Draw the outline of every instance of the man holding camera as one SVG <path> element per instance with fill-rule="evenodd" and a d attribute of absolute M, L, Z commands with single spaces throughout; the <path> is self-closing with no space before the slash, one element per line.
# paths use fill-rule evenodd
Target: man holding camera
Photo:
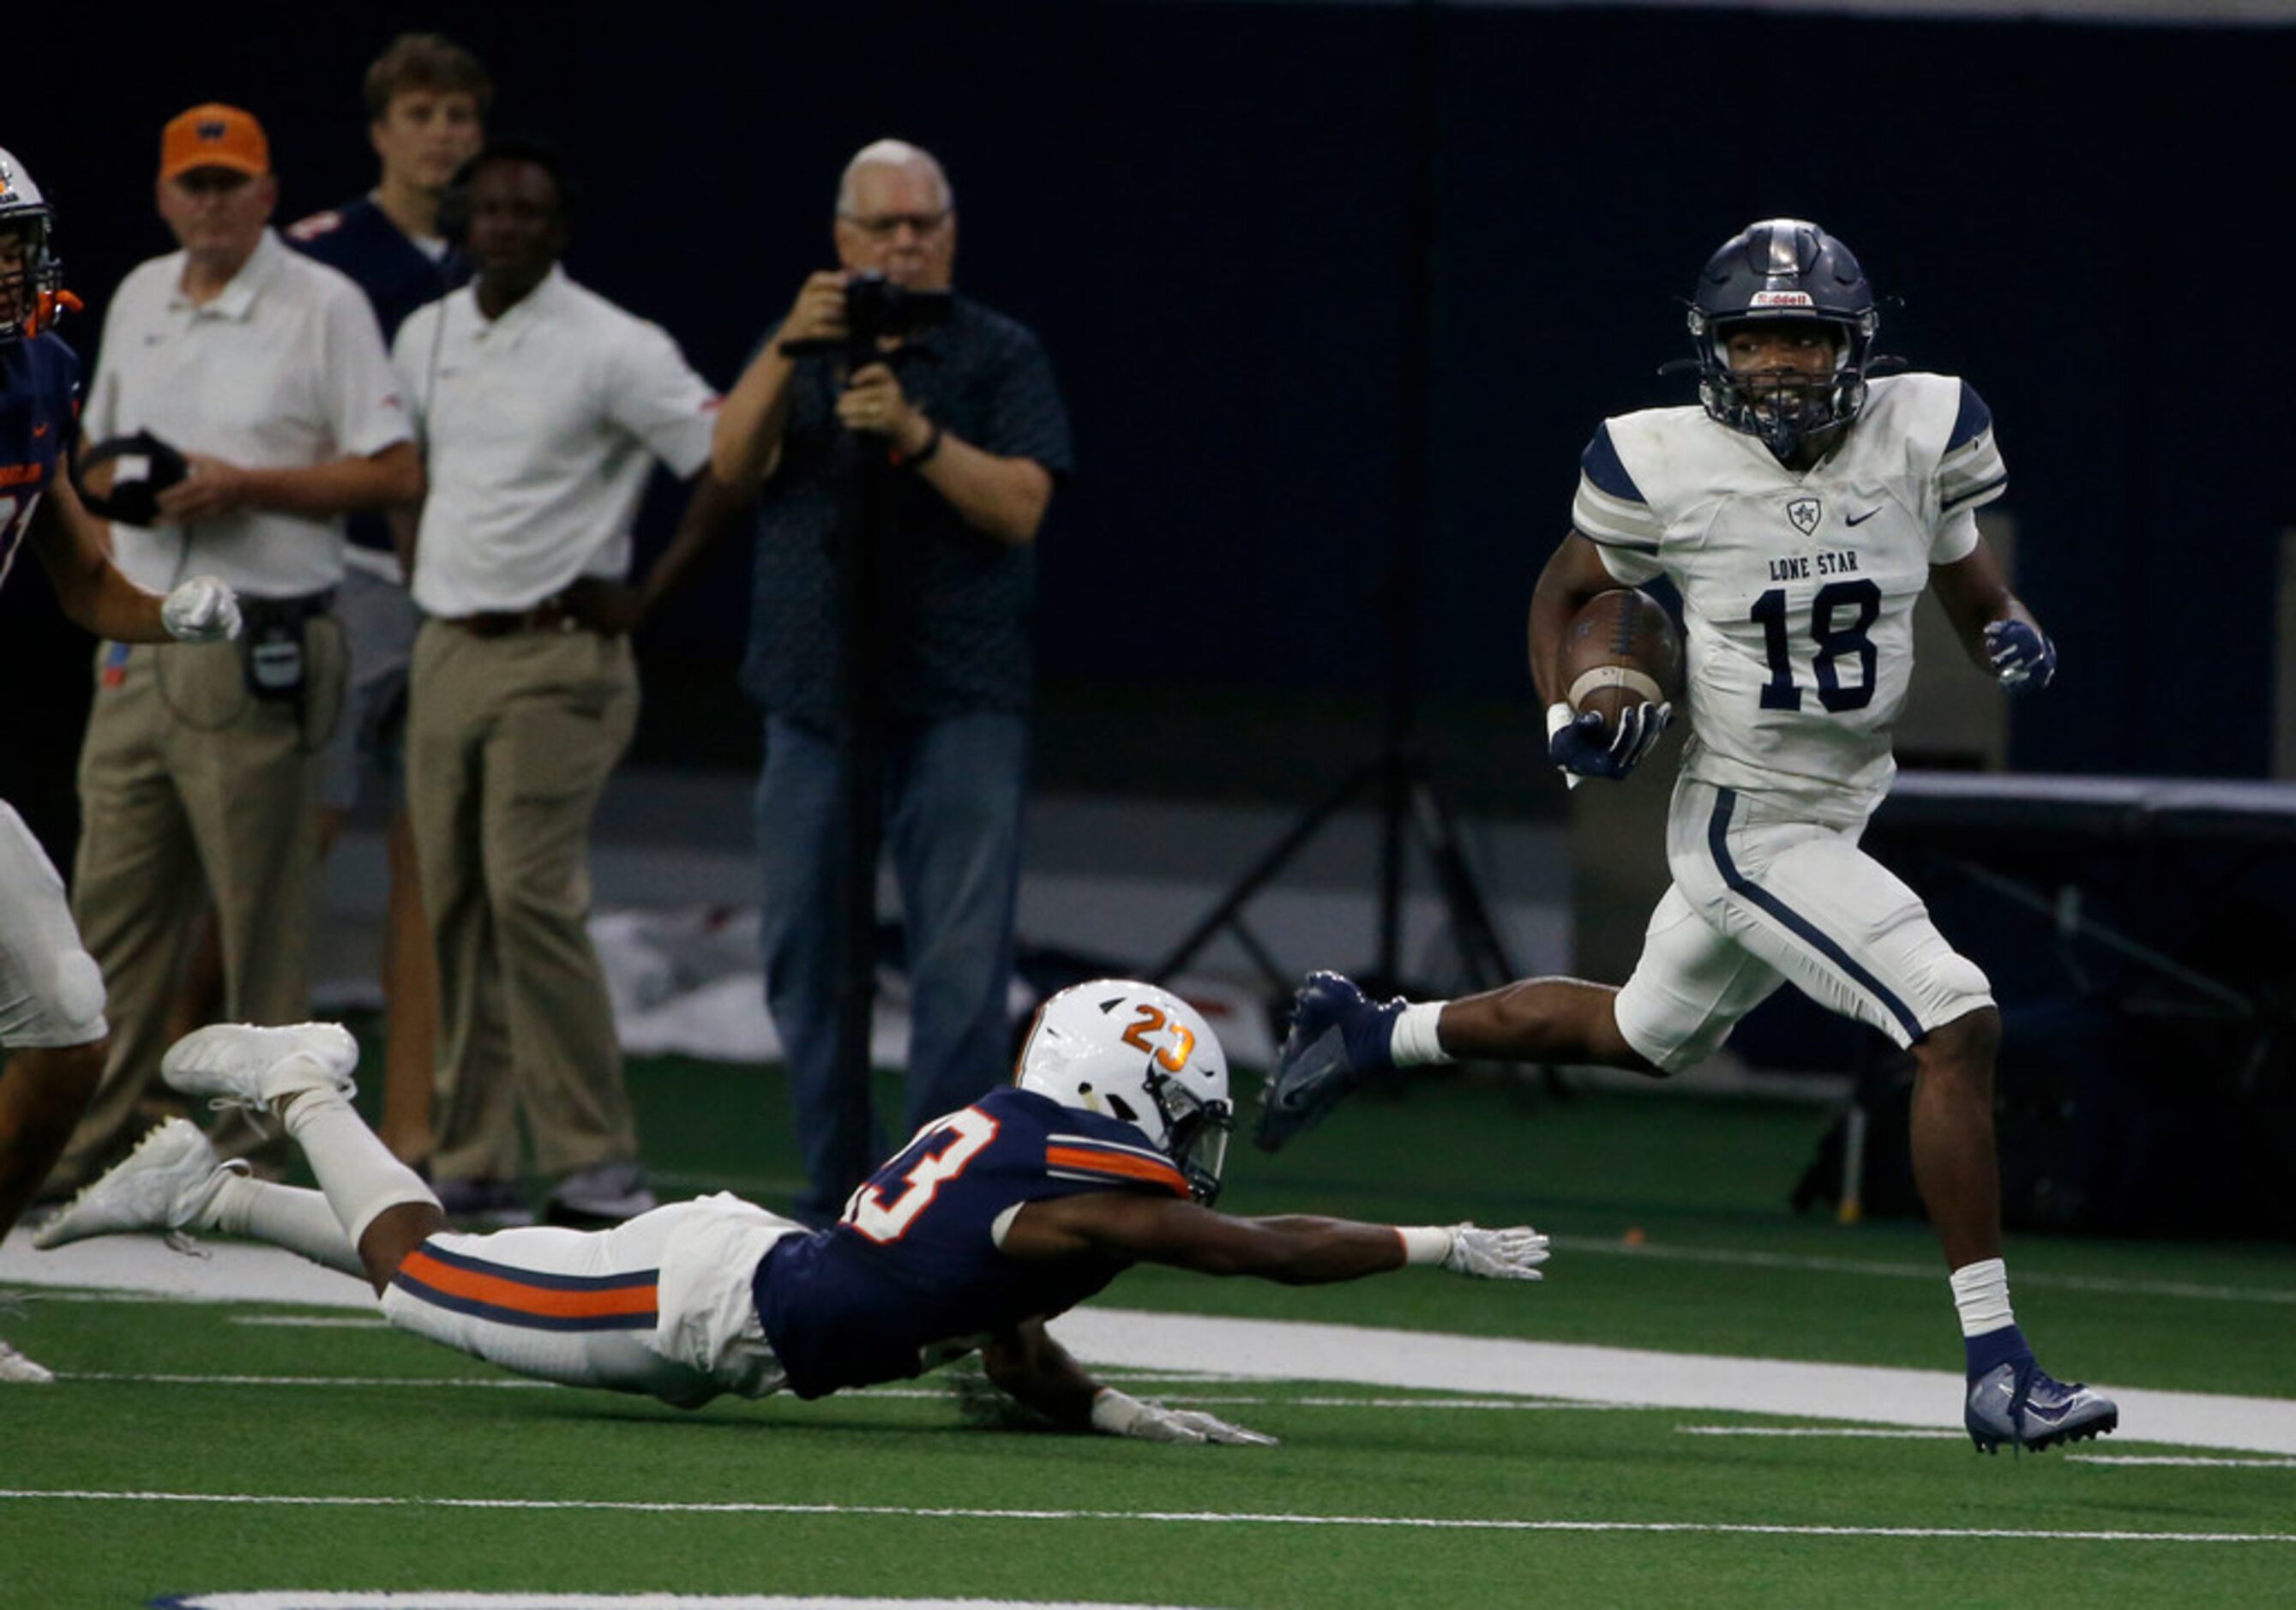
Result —
<path fill-rule="evenodd" d="M 67 1149 L 54 1188 L 95 1171 L 127 1127 L 163 1049 L 168 995 L 206 884 L 218 914 L 229 1018 L 282 1024 L 308 1014 L 308 941 L 322 752 L 340 708 L 342 656 L 333 597 L 344 569 L 345 513 L 418 499 L 423 479 L 398 386 L 368 301 L 347 276 L 291 251 L 268 226 L 279 193 L 263 128 L 244 110 L 210 103 L 184 111 L 163 130 L 157 207 L 182 247 L 131 272 L 107 310 L 100 365 L 83 417 L 84 467 L 99 512 L 111 514 L 115 563 L 134 582 L 163 594 L 192 573 L 214 574 L 239 594 L 246 628 L 238 646 L 105 643 L 78 776 L 84 825 L 73 885 L 75 918 L 105 978 L 114 1032 L 102 1085 Z"/>
<path fill-rule="evenodd" d="M 934 157 L 904 142 L 882 139 L 858 152 L 843 173 L 832 234 L 840 267 L 811 275 L 724 404 L 712 455 L 718 478 L 742 490 L 762 488 L 751 634 L 742 683 L 766 710 L 766 762 L 756 804 L 764 881 L 762 936 L 768 1003 L 786 1051 L 808 1182 L 800 1216 L 832 1219 L 879 1154 L 865 1084 L 842 1076 L 838 1020 L 842 841 L 840 735 L 859 707 L 882 761 L 882 830 L 899 888 L 913 1024 L 904 1132 L 973 1099 L 1001 1079 L 1010 1061 L 1008 1006 L 1027 759 L 1035 540 L 1058 477 L 1070 468 L 1068 421 L 1041 346 L 1025 327 L 965 298 L 947 299 L 940 321 L 919 324 L 912 302 L 949 291 L 957 228 L 952 190 Z M 839 545 L 859 543 L 865 458 L 873 513 L 858 608 L 839 611 Z M 862 663 L 840 669 L 854 631 L 862 632 Z"/>

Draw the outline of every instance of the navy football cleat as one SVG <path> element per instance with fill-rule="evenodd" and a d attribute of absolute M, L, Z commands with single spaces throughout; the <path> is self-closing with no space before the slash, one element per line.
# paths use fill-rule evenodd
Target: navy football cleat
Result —
<path fill-rule="evenodd" d="M 2038 1451 L 2065 1442 L 2095 1437 L 2116 1430 L 2120 1413 L 2114 1401 L 2083 1384 L 2058 1383 L 2030 1357 L 1999 1365 L 1970 1384 L 1964 1423 L 1978 1450 L 1993 1454 L 2002 1443 Z"/>
<path fill-rule="evenodd" d="M 1337 973 L 1317 972 L 1295 994 L 1292 1026 L 1263 1088 L 1255 1144 L 1272 1153 L 1317 1123 L 1370 1073 L 1393 1068 L 1389 1039 L 1404 1002 L 1373 1003 L 1352 981 Z"/>

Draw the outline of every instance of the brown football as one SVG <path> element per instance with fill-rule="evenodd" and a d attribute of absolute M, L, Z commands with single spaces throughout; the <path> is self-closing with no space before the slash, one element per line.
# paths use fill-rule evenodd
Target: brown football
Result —
<path fill-rule="evenodd" d="M 1624 710 L 1642 702 L 1666 702 L 1678 700 L 1682 692 L 1683 651 L 1679 632 L 1665 609 L 1652 596 L 1634 588 L 1617 588 L 1596 595 L 1579 610 L 1567 628 L 1560 656 L 1564 700 L 1577 711 L 1597 711 L 1610 727 Z"/>

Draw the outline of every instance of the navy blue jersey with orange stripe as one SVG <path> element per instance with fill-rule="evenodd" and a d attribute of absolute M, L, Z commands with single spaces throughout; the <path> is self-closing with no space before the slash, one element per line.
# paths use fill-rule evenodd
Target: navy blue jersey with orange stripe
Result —
<path fill-rule="evenodd" d="M 1128 1123 L 1065 1106 L 1031 1092 L 1006 1087 L 931 1126 L 862 1185 L 837 1226 L 777 1243 L 758 1265 L 753 1286 L 764 1330 L 799 1397 L 812 1398 L 846 1388 L 915 1376 L 950 1353 L 1029 1318 L 1056 1315 L 1103 1288 L 1127 1264 L 1109 1258 L 1032 1263 L 1006 1256 L 995 1244 L 994 1227 L 1000 1216 L 1030 1201 L 1112 1189 L 1188 1195 L 1183 1176 Z"/>
<path fill-rule="evenodd" d="M 44 333 L 29 340 L 0 341 L 0 581 L 8 575 L 37 505 L 51 483 L 76 429 L 79 363 L 75 352 L 53 333 Z"/>

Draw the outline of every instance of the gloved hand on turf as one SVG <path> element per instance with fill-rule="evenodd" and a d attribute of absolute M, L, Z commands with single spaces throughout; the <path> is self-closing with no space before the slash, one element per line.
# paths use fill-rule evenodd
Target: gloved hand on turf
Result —
<path fill-rule="evenodd" d="M 1671 703 L 1640 703 L 1621 712 L 1615 732 L 1609 732 L 1603 718 L 1596 711 L 1573 712 L 1569 704 L 1558 702 L 1547 710 L 1549 759 L 1570 776 L 1622 780 L 1647 755 L 1671 720 Z"/>
<path fill-rule="evenodd" d="M 1168 1443 L 1275 1446 L 1278 1438 L 1228 1423 L 1209 1414 L 1195 1410 L 1170 1409 L 1136 1400 L 1112 1388 L 1103 1387 L 1095 1397 L 1091 1411 L 1091 1427 L 1103 1433 Z"/>
<path fill-rule="evenodd" d="M 2004 619 L 1986 624 L 1982 639 L 1997 680 L 2012 696 L 2046 687 L 2054 678 L 2057 661 L 2056 651 L 2049 639 L 2032 626 L 2020 620 Z"/>
<path fill-rule="evenodd" d="M 1454 1244 L 1440 1265 L 1446 1271 L 1473 1278 L 1537 1281 L 1544 1277 L 1538 1267 L 1549 1258 L 1549 1237 L 1526 1226 L 1488 1230 L 1469 1222 L 1450 1227 Z"/>
<path fill-rule="evenodd" d="M 234 592 L 227 584 L 211 576 L 195 576 L 182 582 L 163 598 L 160 612 L 162 625 L 173 640 L 192 644 L 213 643 L 238 637 L 242 628 L 242 616 Z"/>

